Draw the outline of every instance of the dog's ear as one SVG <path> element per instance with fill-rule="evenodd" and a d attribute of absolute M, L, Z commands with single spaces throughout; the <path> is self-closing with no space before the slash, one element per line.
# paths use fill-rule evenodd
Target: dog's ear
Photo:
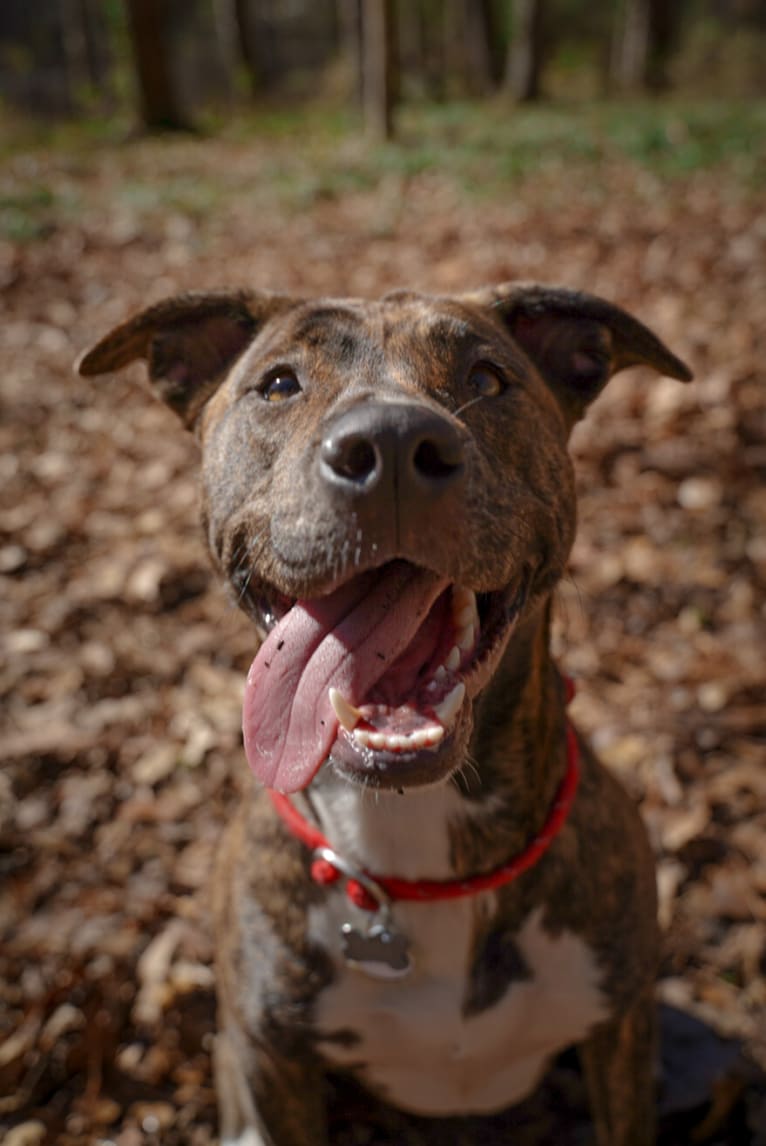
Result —
<path fill-rule="evenodd" d="M 515 341 L 532 361 L 544 379 L 554 391 L 570 423 L 580 418 L 588 405 L 601 391 L 614 373 L 633 365 L 647 365 L 665 375 L 684 381 L 692 379 L 692 372 L 647 327 L 619 307 L 594 296 L 569 289 L 522 283 L 509 283 L 462 296 L 462 301 L 488 308 L 500 318 Z"/>
<path fill-rule="evenodd" d="M 188 427 L 192 427 L 204 405 L 267 319 L 295 305 L 295 300 L 275 294 L 240 291 L 235 292 L 189 293 L 169 298 L 145 310 L 114 329 L 77 361 L 76 369 L 81 375 L 92 376 L 117 370 L 138 359 L 146 360 L 150 379 L 158 394 L 179 416 Z"/>

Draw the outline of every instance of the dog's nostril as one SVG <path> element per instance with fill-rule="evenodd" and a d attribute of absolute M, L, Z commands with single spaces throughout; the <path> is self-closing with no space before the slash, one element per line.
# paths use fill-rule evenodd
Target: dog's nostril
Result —
<path fill-rule="evenodd" d="M 446 478 L 453 474 L 460 464 L 461 458 L 458 451 L 444 449 L 442 445 L 432 440 L 426 439 L 417 446 L 413 456 L 414 469 L 422 476 L 431 479 Z"/>
<path fill-rule="evenodd" d="M 364 438 L 346 441 L 336 452 L 330 463 L 336 474 L 350 480 L 360 482 L 371 476 L 377 468 L 378 460 L 376 452 L 372 444 Z"/>

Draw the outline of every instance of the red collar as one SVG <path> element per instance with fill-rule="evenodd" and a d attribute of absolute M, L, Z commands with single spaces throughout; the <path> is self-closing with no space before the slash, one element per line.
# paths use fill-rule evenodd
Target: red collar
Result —
<path fill-rule="evenodd" d="M 437 901 L 455 899 L 504 886 L 537 863 L 564 826 L 575 795 L 579 779 L 579 750 L 576 734 L 571 724 L 567 722 L 567 770 L 555 796 L 545 823 L 524 849 L 509 861 L 490 872 L 478 874 L 464 879 L 440 880 L 411 880 L 388 876 L 374 876 L 352 865 L 334 853 L 329 842 L 321 831 L 304 818 L 286 795 L 270 790 L 269 794 L 276 810 L 292 834 L 317 854 L 312 864 L 311 873 L 315 882 L 325 885 L 334 883 L 344 874 L 348 876 L 345 890 L 348 897 L 356 906 L 370 911 L 379 910 L 382 901 Z M 368 889 L 373 888 L 384 893 L 378 897 Z M 567 682 L 568 690 L 571 696 L 571 684 Z"/>

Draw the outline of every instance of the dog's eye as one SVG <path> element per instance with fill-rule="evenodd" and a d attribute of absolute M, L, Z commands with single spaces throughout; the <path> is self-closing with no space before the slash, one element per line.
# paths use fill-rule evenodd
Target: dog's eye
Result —
<path fill-rule="evenodd" d="M 268 375 L 259 388 L 259 392 L 264 400 L 270 402 L 280 402 L 292 397 L 302 390 L 296 376 L 290 369 L 281 368 Z"/>
<path fill-rule="evenodd" d="M 485 363 L 480 363 L 472 369 L 469 379 L 469 383 L 474 391 L 482 397 L 493 397 L 499 395 L 504 388 L 504 382 L 496 370 L 491 366 Z"/>

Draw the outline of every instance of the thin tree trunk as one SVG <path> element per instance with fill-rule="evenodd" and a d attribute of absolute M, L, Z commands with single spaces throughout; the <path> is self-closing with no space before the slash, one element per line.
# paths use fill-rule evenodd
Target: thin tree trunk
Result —
<path fill-rule="evenodd" d="M 234 19 L 236 27 L 239 55 L 246 73 L 251 94 L 256 96 L 260 87 L 260 78 L 253 41 L 254 36 L 250 0 L 234 0 Z"/>
<path fill-rule="evenodd" d="M 240 40 L 234 0 L 212 0 L 212 14 L 219 55 L 222 63 L 223 75 L 227 99 L 231 100 L 236 88 L 236 76 L 240 60 Z"/>
<path fill-rule="evenodd" d="M 394 0 L 362 0 L 363 92 L 365 128 L 374 139 L 389 140 L 393 134 L 393 112 L 396 94 L 396 74 L 394 12 Z"/>
<path fill-rule="evenodd" d="M 544 60 L 544 36 L 543 32 L 544 0 L 513 0 L 512 11 L 512 34 L 509 46 L 506 75 L 506 87 L 518 102 L 527 102 L 540 98 L 542 69 Z"/>
<path fill-rule="evenodd" d="M 650 0 L 649 55 L 645 77 L 646 86 L 653 92 L 665 91 L 671 85 L 667 66 L 679 39 L 683 8 L 679 3 L 671 4 L 664 0 Z"/>
<path fill-rule="evenodd" d="M 115 107 L 115 93 L 112 72 L 112 55 L 103 10 L 99 0 L 81 0 L 85 41 L 90 81 L 93 88 L 98 94 L 101 106 L 105 109 Z"/>
<path fill-rule="evenodd" d="M 650 38 L 651 16 L 649 0 L 623 0 L 614 37 L 611 63 L 612 87 L 619 92 L 635 92 L 645 88 L 648 69 Z"/>
<path fill-rule="evenodd" d="M 492 91 L 502 77 L 502 70 L 498 75 L 493 47 L 496 42 L 493 32 L 491 6 L 487 0 L 462 0 L 465 35 L 465 54 L 469 83 L 469 90 L 478 95 L 485 95 Z"/>
<path fill-rule="evenodd" d="M 492 88 L 492 68 L 487 6 L 482 0 L 447 0 L 443 9 L 443 39 L 448 81 L 452 80 L 455 89 L 460 93 L 475 97 L 487 95 Z"/>
<path fill-rule="evenodd" d="M 59 13 L 61 25 L 63 52 L 67 77 L 67 86 L 72 103 L 72 107 L 76 106 L 79 97 L 90 84 L 89 62 L 83 8 L 79 0 L 59 0 Z"/>
<path fill-rule="evenodd" d="M 164 4 L 156 0 L 126 0 L 139 91 L 140 111 L 143 124 L 149 131 L 190 130 L 190 124 L 181 107 L 173 79 L 167 33 L 164 17 Z"/>
<path fill-rule="evenodd" d="M 339 0 L 338 15 L 341 43 L 348 63 L 354 99 L 359 106 L 363 106 L 364 96 L 364 73 L 362 27 L 362 13 L 361 0 Z"/>

